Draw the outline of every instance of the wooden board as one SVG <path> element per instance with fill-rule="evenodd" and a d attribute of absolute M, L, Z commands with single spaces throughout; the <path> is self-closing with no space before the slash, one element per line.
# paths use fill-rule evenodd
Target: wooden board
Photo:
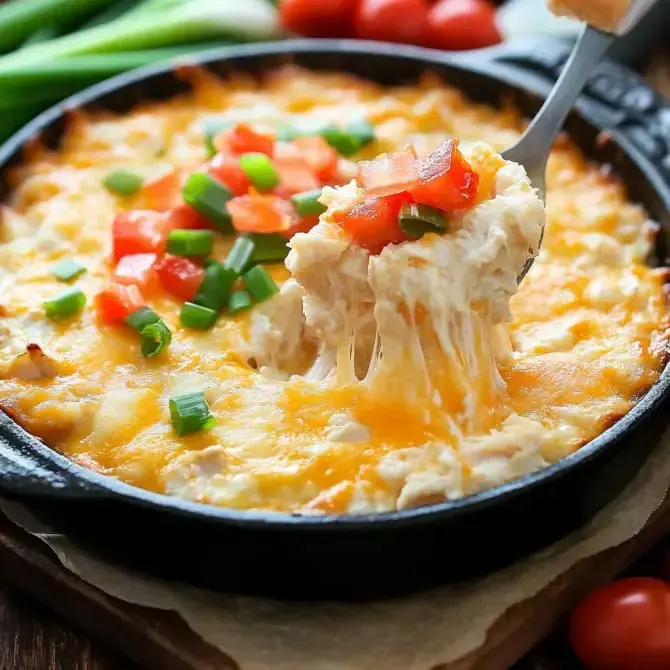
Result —
<path fill-rule="evenodd" d="M 60 614 L 71 619 L 141 666 L 158 670 L 241 670 L 233 659 L 203 641 L 176 614 L 132 605 L 108 596 L 63 568 L 47 547 L 12 524 L 0 514 L 0 564 L 3 577 Z M 562 615 L 588 590 L 611 579 L 652 548 L 662 537 L 670 532 L 670 498 L 653 517 L 640 534 L 625 544 L 580 562 L 533 598 L 514 607 L 494 625 L 484 646 L 460 661 L 442 666 L 438 670 L 506 670 L 524 657 L 517 670 L 569 670 L 563 662 L 555 664 L 543 657 L 541 663 L 525 655 L 554 628 Z"/>

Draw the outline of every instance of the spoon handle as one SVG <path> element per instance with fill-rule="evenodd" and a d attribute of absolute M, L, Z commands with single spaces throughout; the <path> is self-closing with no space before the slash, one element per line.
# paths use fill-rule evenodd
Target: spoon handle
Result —
<path fill-rule="evenodd" d="M 613 36 L 585 25 L 572 52 L 553 89 L 517 144 L 502 154 L 505 159 L 523 164 L 534 186 L 540 190 L 543 200 L 545 195 L 544 182 L 544 172 L 550 149 L 567 116 L 599 60 L 614 40 Z"/>

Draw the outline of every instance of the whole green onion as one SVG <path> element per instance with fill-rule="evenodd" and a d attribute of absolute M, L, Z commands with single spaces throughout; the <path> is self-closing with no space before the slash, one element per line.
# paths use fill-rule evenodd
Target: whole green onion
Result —
<path fill-rule="evenodd" d="M 204 395 L 203 391 L 193 391 L 169 398 L 169 409 L 174 430 L 177 436 L 182 436 L 198 432 L 204 429 L 211 429 L 215 424 L 215 419 L 211 413 Z"/>
<path fill-rule="evenodd" d="M 213 248 L 214 242 L 214 232 L 210 230 L 191 230 L 177 229 L 172 231 L 168 234 L 167 245 L 167 250 L 170 254 L 182 256 L 206 256 L 210 254 Z"/>
<path fill-rule="evenodd" d="M 182 190 L 182 195 L 185 202 L 191 206 L 220 230 L 226 233 L 234 232 L 231 217 L 225 204 L 233 197 L 231 191 L 222 183 L 207 173 L 194 173 L 188 177 Z"/>
<path fill-rule="evenodd" d="M 443 212 L 436 208 L 416 203 L 412 203 L 403 205 L 398 216 L 398 220 L 399 226 L 408 237 L 412 239 L 418 239 L 427 233 L 433 232 L 434 233 L 444 232 L 447 228 L 447 223 Z"/>
<path fill-rule="evenodd" d="M 267 39 L 277 32 L 278 27 L 277 10 L 264 0 L 192 0 L 160 11 L 137 14 L 131 21 L 129 17 L 67 35 L 48 42 L 31 46 L 0 58 L 0 67 L 33 64 L 89 53 L 105 53 L 156 48 L 212 39 L 231 37 L 242 39 Z M 21 42 L 47 19 L 41 16 L 36 25 L 31 22 L 29 30 L 13 35 Z M 85 4 L 91 12 L 93 0 L 68 0 L 66 5 Z M 63 5 L 63 0 L 28 0 L 32 4 L 41 3 Z M 11 5 L 27 4 L 27 0 L 14 0 Z M 3 25 L 0 13 L 0 30 Z"/>
<path fill-rule="evenodd" d="M 243 280 L 249 292 L 256 302 L 261 302 L 267 300 L 279 292 L 279 288 L 267 271 L 262 266 L 258 265 L 253 267 L 242 276 Z"/>
<path fill-rule="evenodd" d="M 86 267 L 74 260 L 65 258 L 51 266 L 51 272 L 55 277 L 61 281 L 66 282 L 70 281 L 76 278 L 86 272 Z"/>
<path fill-rule="evenodd" d="M 247 267 L 254 251 L 254 241 L 246 237 L 238 237 L 224 262 L 225 267 L 229 268 L 239 276 Z"/>
<path fill-rule="evenodd" d="M 232 293 L 228 301 L 228 306 L 227 310 L 229 315 L 234 315 L 251 307 L 252 305 L 252 300 L 248 291 L 244 290 L 239 290 Z"/>
<path fill-rule="evenodd" d="M 266 154 L 251 152 L 245 154 L 240 157 L 240 166 L 253 185 L 260 191 L 269 191 L 277 187 L 280 181 L 279 176 L 271 160 Z"/>
<path fill-rule="evenodd" d="M 318 201 L 322 194 L 322 188 L 309 191 L 303 192 L 292 196 L 291 200 L 298 215 L 303 216 L 317 216 L 326 211 L 326 207 Z"/>
<path fill-rule="evenodd" d="M 208 330 L 213 327 L 218 316 L 218 312 L 207 307 L 189 302 L 185 302 L 181 309 L 180 316 L 180 320 L 183 325 L 190 328 L 198 330 Z"/>
<path fill-rule="evenodd" d="M 171 339 L 171 332 L 165 323 L 160 320 L 145 326 L 141 331 L 140 335 L 141 351 L 143 356 L 149 359 L 156 356 L 169 346 Z"/>
<path fill-rule="evenodd" d="M 132 196 L 141 190 L 143 183 L 143 178 L 136 173 L 123 169 L 119 169 L 111 172 L 104 178 L 103 182 L 106 188 L 112 193 L 123 196 Z"/>
<path fill-rule="evenodd" d="M 43 304 L 46 316 L 52 320 L 60 320 L 81 312 L 86 302 L 86 298 L 83 292 L 77 288 L 73 288 L 67 290 L 54 298 L 46 301 Z"/>
<path fill-rule="evenodd" d="M 101 8 L 111 4 L 112 0 L 11 0 L 0 5 L 0 50 L 7 50 L 22 44 L 32 35 L 46 26 L 57 25 L 65 25 L 84 17 Z"/>

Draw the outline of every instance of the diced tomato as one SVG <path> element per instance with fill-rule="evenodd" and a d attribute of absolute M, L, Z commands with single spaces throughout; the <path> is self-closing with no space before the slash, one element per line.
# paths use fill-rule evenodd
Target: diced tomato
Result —
<path fill-rule="evenodd" d="M 367 250 L 372 254 L 378 254 L 388 244 L 399 243 L 408 239 L 399 226 L 398 217 L 402 205 L 411 202 L 411 198 L 405 193 L 378 198 L 366 198 L 358 204 L 347 214 L 336 219 L 349 234 L 354 242 Z"/>
<path fill-rule="evenodd" d="M 222 153 L 218 153 L 212 160 L 208 168 L 208 172 L 214 177 L 225 184 L 235 196 L 243 195 L 247 193 L 251 184 L 246 174 L 240 166 L 239 158 Z"/>
<path fill-rule="evenodd" d="M 173 169 L 169 169 L 145 181 L 143 185 L 143 191 L 151 208 L 162 211 L 170 208 L 178 198 L 180 189 L 180 175 Z"/>
<path fill-rule="evenodd" d="M 272 136 L 259 133 L 246 124 L 238 124 L 232 128 L 224 131 L 215 138 L 215 145 L 218 150 L 223 153 L 228 152 L 239 155 L 251 152 L 256 152 L 265 154 L 269 156 L 273 155 L 275 140 Z"/>
<path fill-rule="evenodd" d="M 419 185 L 419 177 L 416 152 L 413 146 L 409 146 L 402 149 L 382 154 L 369 161 L 360 161 L 358 165 L 358 182 L 365 190 L 367 195 L 373 197 L 380 197 L 404 192 Z"/>
<path fill-rule="evenodd" d="M 276 146 L 273 162 L 281 180 L 276 192 L 283 197 L 289 197 L 295 194 L 319 188 L 321 183 L 313 169 L 295 144 L 291 143 L 279 142 Z"/>
<path fill-rule="evenodd" d="M 296 138 L 293 143 L 297 148 L 300 154 L 308 164 L 318 179 L 324 182 L 330 182 L 336 179 L 338 170 L 339 157 L 337 151 L 332 147 L 319 135 L 313 136 L 305 136 Z"/>
<path fill-rule="evenodd" d="M 127 255 L 147 253 L 155 253 L 161 256 L 165 249 L 167 234 L 167 214 L 150 210 L 135 210 L 119 213 L 113 221 L 113 257 L 116 264 L 122 258 Z"/>
<path fill-rule="evenodd" d="M 117 284 L 111 284 L 108 288 L 97 294 L 95 300 L 97 310 L 100 317 L 105 323 L 116 324 L 123 322 L 127 317 L 138 309 L 144 306 L 145 302 L 138 287 L 134 285 L 124 286 Z"/>
<path fill-rule="evenodd" d="M 114 272 L 113 278 L 116 283 L 124 285 L 135 285 L 141 288 L 145 293 L 155 290 L 157 283 L 157 278 L 154 267 L 157 260 L 156 254 L 134 254 L 125 256 L 121 259 Z"/>
<path fill-rule="evenodd" d="M 267 194 L 252 194 L 231 199 L 226 205 L 232 218 L 234 228 L 239 232 L 271 233 L 287 231 L 293 224 L 295 216 L 292 205 L 287 201 L 277 195 Z"/>
<path fill-rule="evenodd" d="M 300 217 L 295 219 L 293 224 L 287 229 L 280 233 L 289 239 L 297 233 L 304 232 L 309 232 L 319 221 L 319 216 L 308 216 L 306 217 Z"/>
<path fill-rule="evenodd" d="M 479 180 L 479 176 L 472 168 L 457 148 L 457 142 L 453 140 L 447 140 L 436 151 L 418 162 L 419 186 L 409 190 L 415 201 L 447 211 L 467 208 L 472 205 L 476 196 Z"/>
<path fill-rule="evenodd" d="M 156 265 L 155 270 L 164 289 L 169 293 L 183 300 L 188 301 L 193 300 L 204 277 L 204 269 L 187 258 L 176 256 L 167 255 Z"/>
<path fill-rule="evenodd" d="M 169 212 L 167 226 L 168 230 L 181 229 L 203 229 L 212 228 L 207 220 L 193 208 L 189 205 L 185 203 L 181 203 L 176 206 Z"/>

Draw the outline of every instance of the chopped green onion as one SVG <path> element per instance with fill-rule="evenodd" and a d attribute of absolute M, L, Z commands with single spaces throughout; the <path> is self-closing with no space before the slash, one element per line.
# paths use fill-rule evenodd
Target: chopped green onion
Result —
<path fill-rule="evenodd" d="M 249 237 L 254 241 L 254 247 L 251 258 L 251 262 L 255 264 L 262 263 L 275 263 L 284 261 L 289 251 L 286 237 L 276 233 L 270 234 L 253 234 Z"/>
<path fill-rule="evenodd" d="M 53 320 L 60 320 L 78 313 L 82 310 L 86 302 L 86 298 L 83 292 L 77 288 L 73 288 L 67 290 L 51 300 L 47 300 L 43 304 L 47 317 Z"/>
<path fill-rule="evenodd" d="M 255 301 L 260 302 L 270 298 L 279 292 L 279 288 L 275 282 L 264 267 L 258 265 L 253 267 L 248 271 L 242 277 L 247 288 Z"/>
<path fill-rule="evenodd" d="M 302 134 L 296 127 L 286 124 L 277 129 L 276 136 L 277 141 L 284 141 L 288 142 L 293 140 L 302 135 Z"/>
<path fill-rule="evenodd" d="M 252 152 L 244 154 L 240 157 L 240 166 L 253 185 L 260 191 L 268 191 L 276 188 L 279 184 L 279 176 L 269 157 L 261 153 Z"/>
<path fill-rule="evenodd" d="M 146 326 L 156 323 L 161 319 L 151 308 L 145 306 L 138 309 L 127 317 L 126 316 L 125 323 L 137 331 L 141 333 Z"/>
<path fill-rule="evenodd" d="M 148 359 L 156 356 L 166 348 L 171 343 L 171 332 L 163 320 L 159 320 L 146 326 L 140 331 L 141 351 L 143 356 Z"/>
<path fill-rule="evenodd" d="M 194 433 L 204 429 L 211 429 L 215 424 L 215 419 L 211 413 L 204 395 L 203 391 L 194 391 L 170 398 L 169 403 L 169 408 L 173 427 L 177 436 L 182 436 Z"/>
<path fill-rule="evenodd" d="M 321 197 L 322 189 L 317 189 L 304 192 L 294 195 L 291 200 L 298 215 L 303 216 L 317 216 L 326 211 L 326 207 L 320 203 L 318 199 Z"/>
<path fill-rule="evenodd" d="M 437 233 L 447 230 L 447 224 L 443 212 L 436 208 L 416 203 L 402 205 L 398 218 L 399 226 L 407 236 L 413 239 L 418 239 L 425 234 L 430 232 Z"/>
<path fill-rule="evenodd" d="M 214 232 L 210 230 L 199 230 L 177 229 L 172 231 L 168 234 L 167 247 L 168 253 L 181 256 L 205 256 L 211 253 L 214 243 Z"/>
<path fill-rule="evenodd" d="M 234 315 L 251 307 L 252 305 L 252 300 L 248 291 L 244 290 L 238 290 L 231 294 L 228 303 L 228 315 Z"/>
<path fill-rule="evenodd" d="M 219 312 L 227 302 L 232 286 L 239 276 L 236 272 L 220 263 L 212 263 L 205 270 L 205 274 L 203 280 L 193 301 L 195 303 Z"/>
<path fill-rule="evenodd" d="M 247 237 L 238 237 L 224 262 L 225 267 L 229 268 L 235 272 L 239 277 L 247 267 L 254 251 L 254 241 Z"/>
<path fill-rule="evenodd" d="M 325 140 L 342 155 L 346 157 L 353 155 L 372 142 L 374 138 L 374 128 L 366 121 L 360 120 L 349 123 L 344 130 L 333 126 L 328 126 L 319 132 Z"/>
<path fill-rule="evenodd" d="M 227 233 L 234 232 L 231 217 L 225 204 L 233 197 L 231 191 L 223 184 L 207 173 L 194 173 L 188 177 L 183 188 L 182 193 L 185 202 L 197 211 L 220 230 Z"/>
<path fill-rule="evenodd" d="M 67 282 L 76 278 L 86 272 L 86 267 L 76 261 L 69 259 L 63 259 L 51 267 L 51 272 L 55 277 L 61 281 Z"/>
<path fill-rule="evenodd" d="M 119 169 L 111 172 L 107 175 L 103 181 L 104 185 L 111 192 L 123 196 L 131 196 L 137 193 L 142 187 L 143 181 L 142 177 L 128 170 Z"/>
<path fill-rule="evenodd" d="M 202 127 L 208 158 L 211 158 L 216 155 L 217 150 L 214 144 L 214 140 L 219 133 L 231 126 L 232 122 L 228 119 L 223 119 L 215 117 L 210 117 L 203 122 Z"/>
<path fill-rule="evenodd" d="M 214 324 L 218 316 L 217 311 L 191 302 L 186 302 L 182 307 L 180 315 L 181 322 L 184 326 L 198 330 L 209 330 Z"/>

